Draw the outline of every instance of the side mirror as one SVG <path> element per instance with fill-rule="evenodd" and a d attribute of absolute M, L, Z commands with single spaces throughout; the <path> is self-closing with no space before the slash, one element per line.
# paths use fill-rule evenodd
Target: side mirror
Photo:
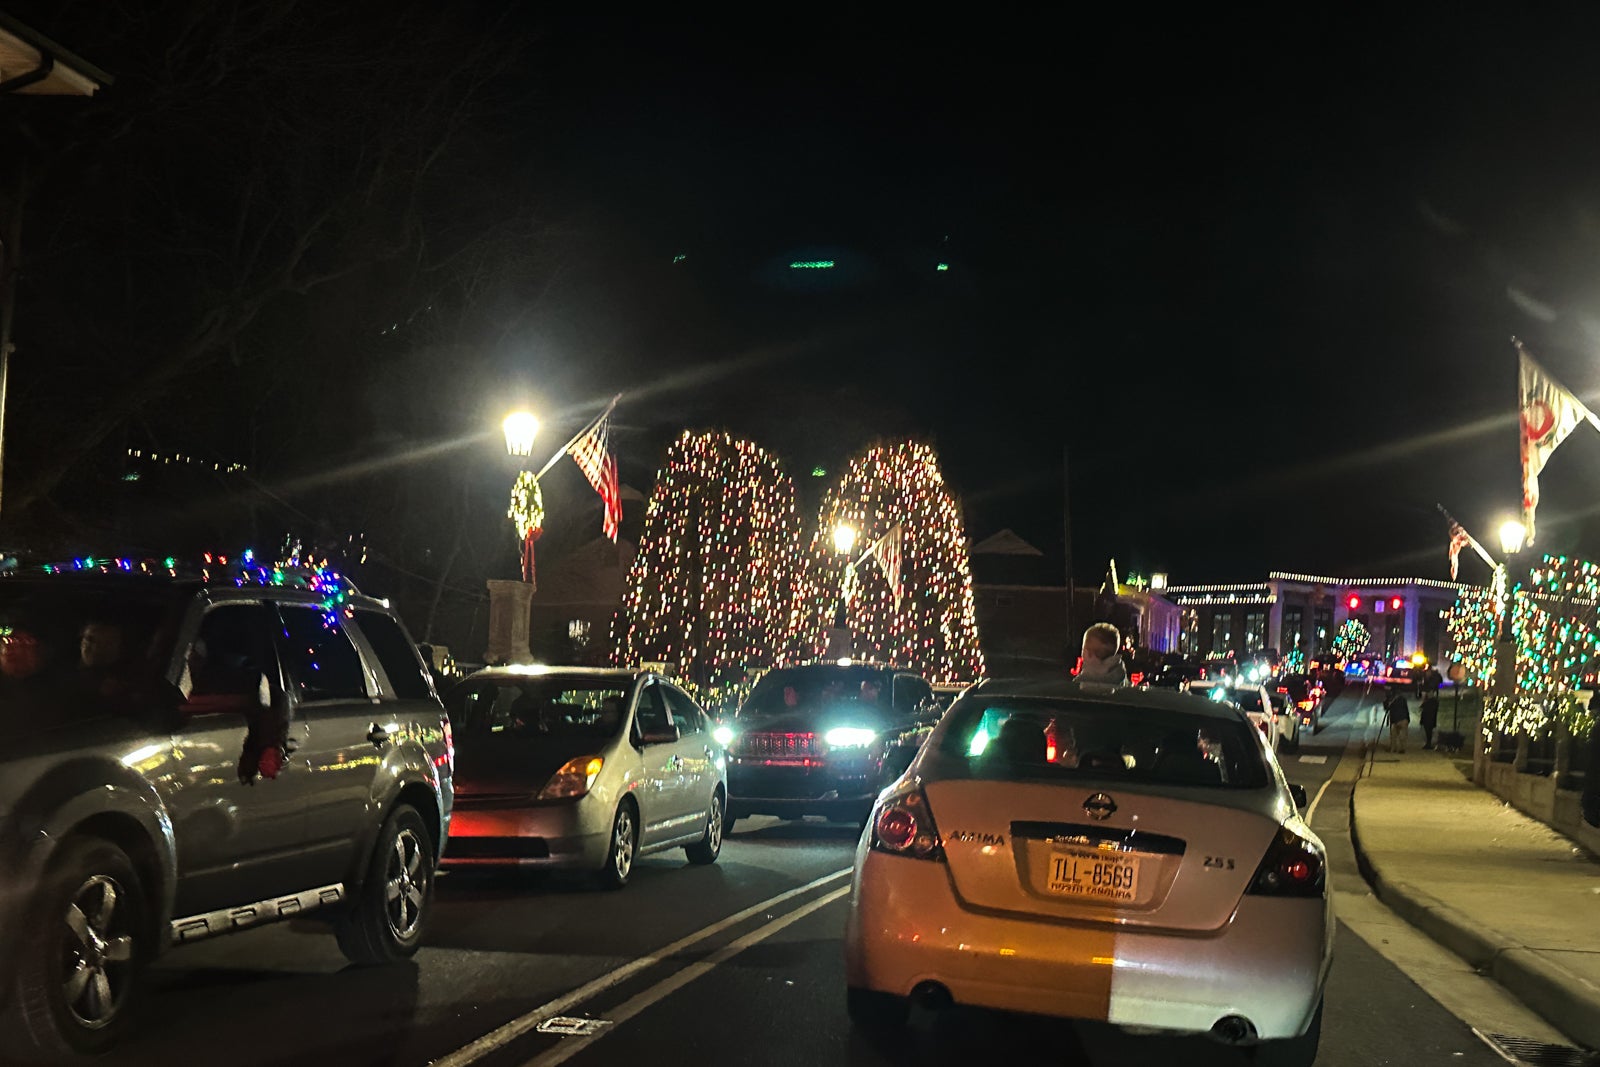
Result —
<path fill-rule="evenodd" d="M 1291 795 L 1299 809 L 1304 810 L 1309 803 L 1307 789 L 1302 785 L 1291 783 L 1289 787 Z"/>
<path fill-rule="evenodd" d="M 641 733 L 640 744 L 644 746 L 675 743 L 680 740 L 680 733 L 675 724 L 666 728 L 653 731 L 646 731 Z"/>

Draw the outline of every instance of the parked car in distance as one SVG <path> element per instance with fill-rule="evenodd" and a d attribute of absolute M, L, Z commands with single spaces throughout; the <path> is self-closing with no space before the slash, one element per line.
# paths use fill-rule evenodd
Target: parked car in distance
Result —
<path fill-rule="evenodd" d="M 723 840 L 728 798 L 726 757 L 709 718 L 686 692 L 650 671 L 569 667 L 507 666 L 484 669 L 463 680 L 446 694 L 456 738 L 456 813 L 444 862 L 450 868 L 493 867 L 562 868 L 592 873 L 603 887 L 620 888 L 629 882 L 637 857 L 681 847 L 693 864 L 715 863 Z"/>
<path fill-rule="evenodd" d="M 1259 685 L 1235 685 L 1226 689 L 1223 699 L 1238 706 L 1259 730 L 1273 750 L 1297 751 L 1299 746 L 1299 716 L 1288 714 L 1286 701 L 1282 694 L 1271 694 L 1265 687 Z M 1272 699 L 1273 695 L 1280 697 L 1276 704 Z"/>
<path fill-rule="evenodd" d="M 725 729 L 729 758 L 729 821 L 756 813 L 797 819 L 813 815 L 860 824 L 870 812 L 879 792 L 905 769 L 942 711 L 928 682 L 913 672 L 869 664 L 821 663 L 774 669 L 764 674 Z"/>
<path fill-rule="evenodd" d="M 1030 686 L 991 681 L 966 692 L 945 716 L 906 773 L 879 800 L 857 853 L 844 940 L 847 1009 L 855 1027 L 882 1033 L 904 1025 L 912 1001 L 1104 1021 L 1130 1029 L 1209 1037 L 1249 1048 L 1251 1062 L 1310 1066 L 1316 1058 L 1335 927 L 1323 845 L 1301 816 L 1307 792 L 1288 782 L 1255 729 L 1232 707 L 1187 695 L 1129 688 L 1090 693 L 1061 682 Z"/>
<path fill-rule="evenodd" d="M 430 909 L 435 869 L 449 826 L 453 801 L 451 729 L 416 647 L 387 603 L 361 595 L 328 572 L 215 565 L 178 579 L 176 566 L 90 560 L 61 575 L 30 567 L 0 580 L 0 720 L 7 740 L 0 757 L 0 1025 L 6 1053 L 55 1060 L 104 1052 L 123 1036 L 146 967 L 169 948 L 288 917 L 329 920 L 345 957 L 361 965 L 399 961 L 418 950 Z"/>

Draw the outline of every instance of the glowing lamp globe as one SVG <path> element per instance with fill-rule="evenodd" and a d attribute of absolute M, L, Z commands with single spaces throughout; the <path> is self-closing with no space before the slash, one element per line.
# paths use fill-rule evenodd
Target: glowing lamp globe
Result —
<path fill-rule="evenodd" d="M 534 441 L 540 425 L 536 416 L 525 411 L 519 411 L 508 414 L 502 424 L 508 453 L 513 456 L 524 457 L 531 455 Z"/>
<path fill-rule="evenodd" d="M 849 554 L 854 548 L 857 537 L 857 532 L 854 527 L 841 522 L 834 527 L 832 535 L 834 547 L 840 554 Z"/>
<path fill-rule="evenodd" d="M 1503 522 L 1499 529 L 1500 544 L 1505 554 L 1514 555 L 1522 551 L 1527 535 L 1527 529 L 1523 523 L 1514 519 Z"/>

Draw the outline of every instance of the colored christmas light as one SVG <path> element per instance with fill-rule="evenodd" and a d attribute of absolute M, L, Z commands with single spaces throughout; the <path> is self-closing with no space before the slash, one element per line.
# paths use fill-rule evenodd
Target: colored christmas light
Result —
<path fill-rule="evenodd" d="M 1331 648 L 1336 658 L 1347 661 L 1366 654 L 1370 643 L 1370 634 L 1366 626 L 1356 619 L 1347 619 L 1333 638 Z"/>

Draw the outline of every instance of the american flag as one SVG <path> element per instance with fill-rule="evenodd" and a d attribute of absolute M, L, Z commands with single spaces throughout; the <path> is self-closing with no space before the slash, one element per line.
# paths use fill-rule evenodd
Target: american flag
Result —
<path fill-rule="evenodd" d="M 617 539 L 622 509 L 616 460 L 609 450 L 609 411 L 569 447 L 568 451 L 602 500 L 604 506 L 603 531 L 614 543 Z"/>
<path fill-rule="evenodd" d="M 1452 582 L 1457 579 L 1459 566 L 1459 556 L 1462 548 L 1470 546 L 1472 542 L 1471 537 L 1458 522 L 1452 520 L 1450 524 L 1449 561 Z"/>
<path fill-rule="evenodd" d="M 889 584 L 895 608 L 898 611 L 901 598 L 902 532 L 901 525 L 897 523 L 868 549 L 870 555 L 874 556 L 879 564 Z"/>

